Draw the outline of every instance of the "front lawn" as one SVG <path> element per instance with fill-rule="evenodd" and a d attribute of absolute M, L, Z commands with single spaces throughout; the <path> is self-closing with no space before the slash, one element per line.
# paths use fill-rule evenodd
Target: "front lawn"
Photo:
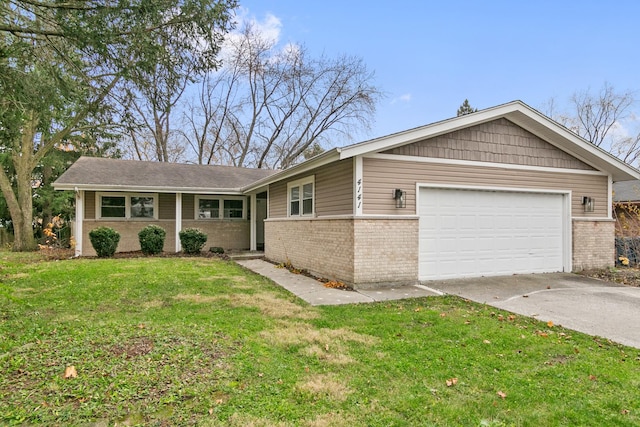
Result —
<path fill-rule="evenodd" d="M 138 259 L 43 261 L 36 256 L 0 252 L 0 424 L 83 425 L 339 426 L 444 425 L 506 426 L 515 425 L 640 425 L 640 351 L 453 297 L 434 297 L 383 303 L 328 307 L 310 307 L 262 277 L 250 273 L 231 262 L 208 258 L 142 258 Z"/>

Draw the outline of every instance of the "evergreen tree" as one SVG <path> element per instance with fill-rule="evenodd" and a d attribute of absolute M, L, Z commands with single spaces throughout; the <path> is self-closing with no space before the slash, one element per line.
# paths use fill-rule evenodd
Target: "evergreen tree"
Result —
<path fill-rule="evenodd" d="M 465 99 L 461 106 L 458 108 L 457 113 L 457 117 L 473 113 L 478 111 L 477 108 L 473 108 L 469 103 L 468 99 Z"/>

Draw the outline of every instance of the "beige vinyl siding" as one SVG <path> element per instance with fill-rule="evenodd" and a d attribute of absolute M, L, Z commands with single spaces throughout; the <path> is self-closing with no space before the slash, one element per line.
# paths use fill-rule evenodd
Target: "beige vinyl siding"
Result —
<path fill-rule="evenodd" d="M 436 137 L 387 150 L 383 154 L 389 154 L 486 162 L 515 164 L 522 165 L 587 170 L 594 170 L 593 168 L 576 158 L 552 145 L 533 134 L 505 119 L 500 119 L 463 129 Z"/>
<path fill-rule="evenodd" d="M 85 191 L 84 206 L 84 219 L 96 219 L 96 195 L 95 191 Z"/>
<path fill-rule="evenodd" d="M 191 220 L 195 219 L 195 209 L 194 204 L 195 202 L 195 198 L 194 194 L 182 194 L 182 216 L 183 220 Z"/>
<path fill-rule="evenodd" d="M 269 186 L 269 201 L 268 205 L 269 207 L 268 218 L 283 218 L 287 216 L 287 186 L 286 181 L 280 181 Z"/>
<path fill-rule="evenodd" d="M 175 210 L 176 212 L 175 202 L 176 198 L 174 193 L 160 193 L 158 202 L 159 212 L 158 212 L 160 220 L 169 219 L 175 220 Z"/>
<path fill-rule="evenodd" d="M 363 163 L 363 214 L 403 215 L 416 215 L 416 183 L 489 187 L 499 187 L 572 191 L 572 217 L 608 217 L 608 177 L 599 175 L 563 173 L 496 168 L 491 167 L 438 164 L 425 162 L 397 161 L 382 159 L 364 158 Z M 407 195 L 407 208 L 396 208 L 391 193 L 396 187 L 405 190 Z M 586 214 L 581 203 L 583 196 L 595 197 L 595 212 Z"/>
<path fill-rule="evenodd" d="M 349 215 L 353 213 L 353 160 L 349 159 L 347 160 L 339 161 L 318 169 L 315 173 L 315 211 L 317 217 L 336 215 Z"/>
<path fill-rule="evenodd" d="M 353 159 L 348 159 L 329 164 L 305 173 L 296 175 L 286 180 L 280 181 L 269 186 L 269 218 L 283 218 L 287 216 L 287 183 L 315 175 L 315 213 L 317 217 L 340 215 L 349 215 L 353 213 Z"/>

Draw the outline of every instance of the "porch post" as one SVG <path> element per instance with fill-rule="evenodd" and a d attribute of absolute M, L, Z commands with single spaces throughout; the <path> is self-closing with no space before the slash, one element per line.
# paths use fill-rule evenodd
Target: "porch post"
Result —
<path fill-rule="evenodd" d="M 253 251 L 257 250 L 256 224 L 257 210 L 257 195 L 258 194 L 254 193 L 250 195 L 250 210 L 251 214 L 250 227 L 250 250 Z"/>
<path fill-rule="evenodd" d="M 76 199 L 75 212 L 75 217 L 76 221 L 75 226 L 75 256 L 82 256 L 83 238 L 83 231 L 84 201 L 85 191 L 76 189 L 75 192 Z"/>
<path fill-rule="evenodd" d="M 181 244 L 179 234 L 182 229 L 182 193 L 176 193 L 175 220 L 175 252 L 181 252 Z"/>

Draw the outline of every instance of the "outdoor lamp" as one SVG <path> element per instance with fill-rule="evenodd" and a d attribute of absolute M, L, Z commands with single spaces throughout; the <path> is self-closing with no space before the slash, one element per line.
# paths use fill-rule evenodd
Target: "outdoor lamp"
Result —
<path fill-rule="evenodd" d="M 591 197 L 583 196 L 582 200 L 582 204 L 584 208 L 584 212 L 594 212 L 595 203 L 595 199 Z"/>
<path fill-rule="evenodd" d="M 406 191 L 399 189 L 394 189 L 392 193 L 396 203 L 396 208 L 405 208 L 406 206 Z"/>

